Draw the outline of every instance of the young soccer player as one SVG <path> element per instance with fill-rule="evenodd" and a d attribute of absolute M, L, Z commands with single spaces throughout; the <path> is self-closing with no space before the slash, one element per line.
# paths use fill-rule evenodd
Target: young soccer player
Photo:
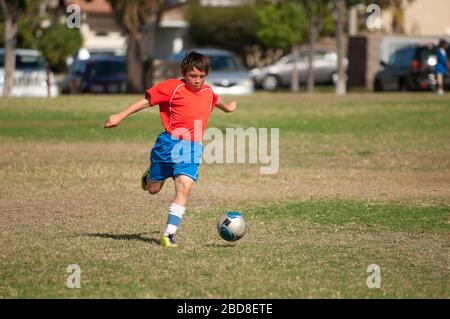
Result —
<path fill-rule="evenodd" d="M 109 116 L 105 123 L 105 128 L 112 128 L 117 126 L 128 116 L 150 106 L 159 105 L 160 115 L 164 130 L 157 138 L 155 144 L 150 153 L 150 166 L 144 173 L 141 179 L 141 185 L 143 189 L 151 194 L 156 194 L 161 190 L 167 178 L 172 177 L 175 183 L 175 197 L 169 208 L 167 224 L 160 241 L 161 245 L 165 247 L 177 247 L 174 236 L 184 214 L 188 196 L 194 183 L 198 178 L 198 171 L 202 155 L 203 148 L 201 140 L 210 115 L 215 106 L 225 112 L 233 112 L 236 108 L 236 101 L 225 103 L 212 91 L 211 87 L 205 84 L 205 80 L 210 70 L 210 61 L 206 56 L 194 51 L 189 51 L 185 56 L 181 64 L 181 68 L 183 79 L 170 79 L 157 84 L 145 92 L 145 98 L 130 105 L 121 112 Z"/>
<path fill-rule="evenodd" d="M 437 62 L 435 68 L 436 77 L 437 81 L 437 93 L 440 95 L 444 94 L 444 81 L 448 74 L 448 69 L 450 68 L 450 64 L 447 57 L 448 43 L 445 39 L 441 39 L 438 46 L 436 50 Z"/>

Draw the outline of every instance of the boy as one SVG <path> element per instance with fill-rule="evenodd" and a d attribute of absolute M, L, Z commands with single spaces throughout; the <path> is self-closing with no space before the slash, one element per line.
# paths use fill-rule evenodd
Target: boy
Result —
<path fill-rule="evenodd" d="M 448 73 L 449 64 L 447 56 L 448 43 L 445 39 L 441 39 L 438 46 L 436 50 L 437 62 L 436 67 L 435 65 L 435 70 L 437 81 L 437 92 L 440 96 L 444 94 L 444 79 L 447 77 Z"/>
<path fill-rule="evenodd" d="M 109 116 L 105 123 L 105 128 L 112 128 L 118 125 L 128 116 L 150 106 L 159 105 L 161 120 L 165 130 L 159 135 L 151 152 L 150 158 L 151 162 L 150 166 L 144 173 L 141 179 L 141 185 L 143 189 L 151 194 L 156 194 L 161 190 L 167 178 L 172 177 L 175 183 L 175 198 L 169 208 L 167 224 L 160 241 L 161 245 L 165 247 L 177 247 L 174 236 L 179 226 L 186 207 L 187 199 L 193 184 L 198 178 L 198 170 L 203 149 L 201 141 L 207 122 L 212 111 L 216 107 L 225 112 L 233 112 L 236 108 L 236 102 L 225 103 L 204 83 L 210 69 L 210 62 L 207 57 L 195 51 L 191 51 L 186 54 L 181 64 L 183 80 L 171 79 L 159 83 L 146 91 L 145 98 L 129 106 L 119 113 Z"/>

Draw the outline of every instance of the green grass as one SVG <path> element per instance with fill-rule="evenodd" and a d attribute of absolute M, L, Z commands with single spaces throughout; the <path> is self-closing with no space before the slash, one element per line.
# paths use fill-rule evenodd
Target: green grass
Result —
<path fill-rule="evenodd" d="M 194 188 L 177 239 L 180 247 L 172 250 L 164 249 L 157 244 L 167 218 L 167 208 L 173 199 L 173 185 L 170 180 L 159 195 L 149 196 L 140 190 L 139 178 L 148 160 L 148 152 L 162 127 L 157 109 L 133 115 L 117 128 L 105 131 L 103 124 L 109 114 L 117 112 L 142 96 L 65 96 L 54 99 L 0 99 L 0 267 L 0 298 L 330 298 L 450 298 L 449 256 L 450 208 L 450 105 L 447 98 L 429 94 L 353 94 L 339 98 L 331 93 L 315 94 L 259 93 L 248 97 L 238 97 L 238 111 L 228 115 L 215 110 L 208 125 L 225 130 L 230 127 L 263 127 L 280 129 L 280 171 L 274 175 L 259 175 L 258 164 L 202 164 L 199 181 Z M 218 217 L 227 210 L 242 211 L 248 223 L 248 233 L 237 243 L 226 243 L 218 237 L 215 227 Z M 72 263 L 81 267 L 81 289 L 66 288 L 67 268 Z M 382 285 L 380 289 L 369 289 L 366 284 L 370 263 L 381 266 Z"/>
<path fill-rule="evenodd" d="M 445 99 L 420 98 L 415 97 L 403 98 L 397 96 L 391 100 L 365 98 L 364 93 L 356 101 L 349 99 L 323 98 L 306 99 L 299 95 L 280 94 L 269 99 L 262 93 L 255 104 L 255 97 L 239 97 L 239 110 L 231 116 L 214 112 L 208 127 L 217 127 L 225 131 L 225 127 L 279 127 L 283 135 L 311 135 L 318 138 L 329 135 L 338 136 L 351 136 L 360 141 L 369 138 L 380 139 L 391 136 L 401 143 L 413 137 L 423 138 L 431 134 L 441 138 L 447 137 L 450 130 L 450 107 Z M 126 124 L 114 130 L 106 132 L 103 128 L 103 124 L 108 115 L 119 111 L 129 104 L 141 98 L 140 96 L 84 96 L 80 97 L 61 97 L 54 99 L 20 99 L 0 100 L 0 137 L 17 140 L 86 141 L 146 141 L 161 130 L 161 123 L 156 109 L 133 116 L 126 120 Z M 264 115 L 259 117 L 260 111 L 264 109 Z"/>
<path fill-rule="evenodd" d="M 449 297 L 447 265 L 448 258 L 442 253 L 446 243 L 442 242 L 450 230 L 448 223 L 449 207 L 409 208 L 392 205 L 345 200 L 315 200 L 270 206 L 266 208 L 246 207 L 245 214 L 249 228 L 245 238 L 229 245 L 219 240 L 213 228 L 215 217 L 223 210 L 219 208 L 206 213 L 200 212 L 185 225 L 185 230 L 180 236 L 181 248 L 166 251 L 156 244 L 158 230 L 140 225 L 148 216 L 141 212 L 133 214 L 134 221 L 123 222 L 132 215 L 115 216 L 108 225 L 98 218 L 64 227 L 58 231 L 53 225 L 46 229 L 30 228 L 27 234 L 12 231 L 3 240 L 8 250 L 15 250 L 14 258 L 3 258 L 0 268 L 2 297 L 101 297 L 202 298 L 207 297 L 230 298 L 316 298 L 333 297 L 352 298 Z M 65 288 L 66 267 L 75 262 L 81 267 L 81 290 Z M 367 268 L 371 263 L 381 266 L 382 289 L 370 289 L 366 287 Z"/>
<path fill-rule="evenodd" d="M 400 231 L 407 231 L 424 232 L 429 231 L 445 233 L 450 231 L 449 216 L 450 218 L 450 206 L 436 207 L 410 207 L 403 205 L 398 205 L 392 204 L 388 205 L 371 202 L 365 202 L 337 199 L 332 201 L 316 201 L 310 200 L 299 203 L 295 202 L 292 203 L 288 202 L 281 205 L 269 206 L 265 206 L 255 210 L 255 214 L 262 216 L 268 219 L 290 218 L 300 221 L 305 221 L 321 225 L 326 225 L 347 226 L 352 224 L 364 227 L 370 229 Z"/>

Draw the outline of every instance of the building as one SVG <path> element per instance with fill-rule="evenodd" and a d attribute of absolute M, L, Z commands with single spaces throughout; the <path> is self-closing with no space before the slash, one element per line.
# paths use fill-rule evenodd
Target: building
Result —
<path fill-rule="evenodd" d="M 83 39 L 83 47 L 91 51 L 100 51 L 122 53 L 126 53 L 126 34 L 116 22 L 111 6 L 107 0 L 65 0 L 65 5 L 68 6 L 72 4 L 79 6 L 81 13 L 81 24 L 80 29 Z M 178 52 L 189 42 L 187 34 L 187 23 L 184 18 L 186 8 L 186 0 L 167 0 L 168 7 L 164 12 L 161 18 L 160 24 L 156 33 L 156 44 L 154 54 L 155 58 L 160 59 L 166 58 L 174 52 Z"/>
<path fill-rule="evenodd" d="M 407 1 L 403 0 L 404 12 L 404 35 L 411 36 L 450 36 L 450 21 L 449 17 L 450 7 L 450 0 L 414 0 L 408 4 Z M 382 23 L 386 32 L 388 33 L 392 33 L 391 23 L 393 14 L 391 10 L 382 10 Z"/>
<path fill-rule="evenodd" d="M 123 32 L 114 19 L 111 7 L 107 0 L 97 0 L 93 1 L 83 0 L 65 0 L 65 5 L 68 6 L 72 4 L 79 6 L 81 13 L 81 23 L 80 30 L 83 40 L 83 47 L 90 50 L 124 52 L 126 47 L 126 39 Z"/>
<path fill-rule="evenodd" d="M 126 52 L 126 35 L 115 20 L 110 3 L 106 0 L 63 0 L 66 6 L 73 4 L 79 6 L 81 13 L 81 26 L 80 28 L 83 39 L 83 47 L 91 51 Z M 155 34 L 155 44 L 153 56 L 157 59 L 167 59 L 172 53 L 177 53 L 183 49 L 191 47 L 191 43 L 188 34 L 188 23 L 185 18 L 188 7 L 188 0 L 166 0 L 167 7 L 163 12 L 160 23 Z M 254 3 L 255 0 L 200 0 L 201 6 L 236 6 L 245 4 Z"/>

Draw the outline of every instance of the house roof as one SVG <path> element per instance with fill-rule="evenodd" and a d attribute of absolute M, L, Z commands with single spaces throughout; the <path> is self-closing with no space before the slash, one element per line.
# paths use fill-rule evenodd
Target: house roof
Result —
<path fill-rule="evenodd" d="M 80 6 L 81 12 L 89 13 L 102 14 L 108 14 L 112 13 L 112 9 L 110 3 L 106 0 L 66 0 L 64 1 L 66 5 L 74 4 Z"/>

